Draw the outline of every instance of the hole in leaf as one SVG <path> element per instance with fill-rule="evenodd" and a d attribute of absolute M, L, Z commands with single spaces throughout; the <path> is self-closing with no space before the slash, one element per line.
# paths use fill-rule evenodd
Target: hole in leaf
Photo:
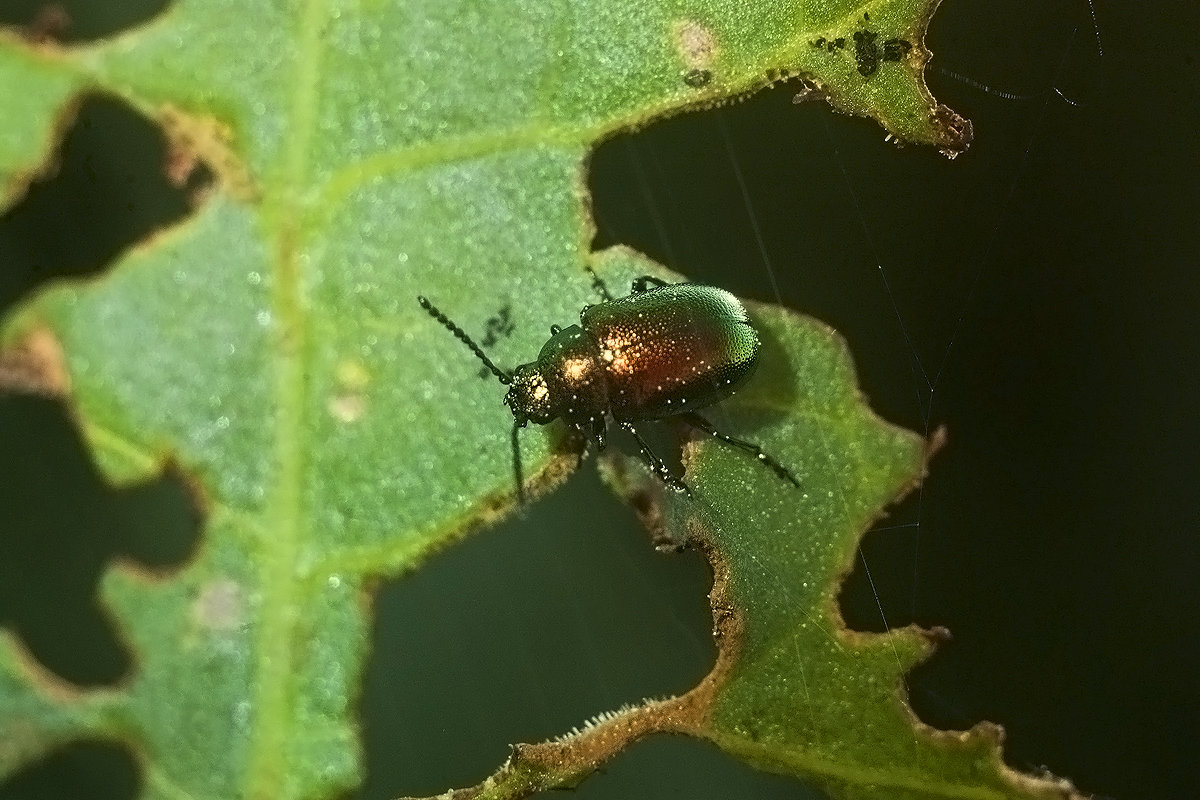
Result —
<path fill-rule="evenodd" d="M 0 786 L 0 800 L 61 800 L 65 798 L 87 798 L 91 800 L 122 800 L 135 797 L 139 789 L 139 774 L 132 756 L 125 748 L 108 743 L 90 742 L 78 742 L 59 749 L 43 760 L 20 771 Z"/>
<path fill-rule="evenodd" d="M 194 548 L 200 522 L 181 477 L 169 473 L 139 486 L 116 490 L 103 483 L 88 459 L 77 434 L 58 403 L 42 398 L 0 394 L 0 529 L 6 533 L 0 538 L 0 624 L 11 626 L 42 665 L 77 685 L 112 684 L 130 669 L 130 660 L 108 615 L 97 598 L 97 580 L 113 558 L 122 556 L 158 569 L 181 562 Z"/>
<path fill-rule="evenodd" d="M 506 759 L 510 742 L 534 742 L 560 735 L 597 714 L 643 698 L 684 692 L 699 682 L 715 662 L 711 615 L 706 598 L 712 575 L 697 552 L 666 555 L 656 552 L 631 512 L 603 488 L 593 467 L 587 466 L 564 487 L 528 508 L 523 516 L 479 534 L 379 592 L 375 646 L 367 673 L 363 701 L 367 778 L 362 798 L 429 794 L 480 782 Z"/>
<path fill-rule="evenodd" d="M 573 790 L 571 796 L 580 800 L 601 800 L 605 798 L 688 798 L 692 800 L 726 800 L 730 798 L 753 798 L 757 800 L 825 800 L 828 795 L 795 779 L 756 770 L 708 742 L 687 737 L 659 735 L 637 742 Z M 541 793 L 538 797 L 561 797 L 561 793 Z"/>
<path fill-rule="evenodd" d="M 16 27 L 25 36 L 36 41 L 51 40 L 68 44 L 91 41 L 103 38 L 134 27 L 150 20 L 164 11 L 171 4 L 166 0 L 123 0 L 119 2 L 99 3 L 92 0 L 7 0 L 0 9 L 0 27 Z"/>
<path fill-rule="evenodd" d="M 921 528 L 921 490 L 917 489 L 888 509 L 888 513 L 863 537 L 850 574 L 844 579 L 839 594 L 840 610 L 847 627 L 856 631 L 883 632 L 914 622 L 929 626 L 939 624 L 936 619 L 917 619 L 919 580 L 919 570 L 913 559 L 920 550 L 919 542 L 922 535 L 931 536 L 930 530 Z"/>
<path fill-rule="evenodd" d="M 0 312 L 43 283 L 56 278 L 92 274 L 109 265 L 115 256 L 155 230 L 177 222 L 192 210 L 190 198 L 210 178 L 204 169 L 193 171 L 182 188 L 172 183 L 165 171 L 170 152 L 160 129 L 119 102 L 103 96 L 85 98 L 56 155 L 57 166 L 46 173 L 49 177 L 31 185 L 23 199 L 0 217 L 0 262 L 6 266 L 0 273 Z"/>
<path fill-rule="evenodd" d="M 945 165 L 912 148 L 894 153 L 867 124 L 831 115 L 817 102 L 768 119 L 755 111 L 773 92 L 712 112 L 677 117 L 605 143 L 591 161 L 598 246 L 625 241 L 699 280 L 716 281 L 721 263 L 741 271 L 722 286 L 766 299 L 766 269 L 714 118 L 727 122 L 784 304 L 825 320 L 849 340 L 864 390 L 883 417 L 920 432 L 948 422 L 949 446 L 933 462 L 919 513 L 908 500 L 878 526 L 918 522 L 920 529 L 871 534 L 863 546 L 889 624 L 946 624 L 955 639 L 910 676 L 912 704 L 925 721 L 953 729 L 985 717 L 1007 724 L 1006 751 L 1023 767 L 1044 762 L 1085 789 L 1119 796 L 1189 797 L 1200 778 L 1188 749 L 1196 727 L 1194 590 L 1197 559 L 1196 500 L 1195 352 L 1192 332 L 1196 294 L 1187 241 L 1190 184 L 1180 166 L 1188 116 L 1155 116 L 1155 110 L 1194 93 L 1194 51 L 1180 40 L 1153 79 L 1114 85 L 1111 52 L 1095 70 L 1098 38 L 1153 37 L 1148 20 L 1107 17 L 1099 4 L 1048 4 L 1032 16 L 1008 1 L 988 6 L 1001 26 L 945 3 L 934 17 L 928 78 L 938 99 L 973 118 L 979 137 L 968 155 Z M 841 600 L 852 628 L 882 629 L 880 611 L 859 564 Z M 980 81 L 1035 99 L 1017 102 L 978 87 Z M 1146 119 L 1158 120 L 1156 147 L 1144 147 Z M 1076 110 L 1056 95 L 1058 89 L 1093 106 Z M 1092 118 L 1122 121 L 1097 137 Z M 776 169 L 770 181 L 755 180 L 765 162 Z M 893 572 L 884 551 L 900 552 Z M 1079 91 L 1106 81 L 1109 91 Z"/>
<path fill-rule="evenodd" d="M 786 103 L 789 115 L 798 113 L 790 105 L 791 93 L 779 88 L 762 93 L 744 103 L 695 115 L 688 114 L 663 120 L 635 133 L 616 136 L 597 148 L 590 162 L 589 180 L 596 231 L 592 249 L 598 250 L 625 243 L 696 282 L 724 287 L 742 298 L 773 299 L 768 275 L 757 267 L 762 258 L 743 209 L 737 173 L 731 166 L 723 132 L 749 125 L 771 126 Z M 794 221 L 783 221 L 787 206 L 767 206 L 758 216 L 758 224 L 772 227 L 781 223 L 794 230 Z M 786 279 L 786 265 L 779 276 Z"/>
<path fill-rule="evenodd" d="M 199 525 L 198 514 L 179 475 L 168 474 L 140 486 L 117 490 L 103 484 L 60 403 L 40 398 L 0 394 L 0 527 L 7 533 L 0 541 L 0 621 L 14 627 L 39 662 L 69 681 L 82 685 L 109 684 L 129 670 L 130 660 L 96 596 L 96 581 L 111 559 L 120 555 L 154 568 L 178 564 L 193 549 Z M 182 190 L 165 176 L 168 149 L 159 129 L 121 104 L 104 97 L 86 98 L 65 137 L 48 178 L 30 186 L 25 197 L 0 219 L 0 312 L 48 280 L 92 274 L 109 265 L 115 256 L 157 228 L 173 223 L 190 210 L 189 195 L 208 176 L 195 172 Z"/>

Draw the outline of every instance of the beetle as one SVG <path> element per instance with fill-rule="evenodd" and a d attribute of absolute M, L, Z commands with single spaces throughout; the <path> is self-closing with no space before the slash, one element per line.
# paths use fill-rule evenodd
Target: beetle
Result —
<path fill-rule="evenodd" d="M 801 485 L 791 472 L 753 443 L 723 434 L 696 412 L 729 396 L 756 370 L 761 341 L 741 302 L 733 294 L 715 287 L 687 283 L 671 284 L 650 275 L 634 279 L 629 296 L 615 299 L 593 271 L 593 285 L 604 301 L 581 309 L 579 324 L 565 328 L 555 325 L 535 361 L 518 366 L 510 374 L 495 365 L 473 339 L 423 296 L 418 296 L 418 304 L 465 345 L 501 383 L 509 387 L 504 399 L 514 417 L 511 439 L 517 494 L 525 502 L 519 447 L 519 430 L 531 423 L 543 425 L 560 418 L 583 437 L 582 458 L 589 439 L 599 452 L 606 447 L 608 417 L 632 435 L 648 468 L 668 486 L 690 496 L 690 487 L 650 450 L 634 423 L 673 418 L 755 456 L 759 462 L 796 487 Z"/>

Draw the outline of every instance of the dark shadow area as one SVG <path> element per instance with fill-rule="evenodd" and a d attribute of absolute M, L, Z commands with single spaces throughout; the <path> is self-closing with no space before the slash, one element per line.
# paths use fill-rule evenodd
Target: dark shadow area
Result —
<path fill-rule="evenodd" d="M 194 551 L 202 520 L 183 477 L 172 470 L 146 483 L 117 489 L 104 483 L 93 467 L 69 413 L 58 400 L 0 392 L 0 624 L 14 632 L 38 662 L 68 682 L 84 687 L 110 685 L 125 677 L 133 665 L 119 629 L 98 598 L 98 581 L 114 559 L 124 559 L 152 571 L 178 567 Z M 100 96 L 85 98 L 56 150 L 55 162 L 0 219 L 0 313 L 54 279 L 87 277 L 109 267 L 116 256 L 155 230 L 177 222 L 192 209 L 190 199 L 209 178 L 203 170 L 195 171 L 183 187 L 173 185 L 164 174 L 169 152 L 159 129 L 121 103 Z M 131 798 L 137 791 L 136 769 L 126 750 L 109 744 L 82 743 L 65 747 L 0 785 L 0 798 Z M 73 22 L 62 40 L 75 41 L 106 35 L 159 11 L 164 4 L 123 3 L 112 28 L 92 24 L 92 11 L 110 4 L 63 3 Z M 0 24 L 21 24 L 34 4 L 5 4 Z"/>
<path fill-rule="evenodd" d="M 114 489 L 103 482 L 88 459 L 77 433 L 58 403 L 46 399 L 0 394 L 0 559 L 0 625 L 12 628 L 40 663 L 71 683 L 83 686 L 111 684 L 127 673 L 131 663 L 118 630 L 97 599 L 97 581 L 114 558 L 124 558 L 156 570 L 180 564 L 195 547 L 200 521 L 181 477 L 171 473 L 135 488 Z"/>
<path fill-rule="evenodd" d="M 924 489 L 919 488 L 891 508 L 890 513 L 864 536 L 852 570 L 843 583 L 839 596 L 840 610 L 849 627 L 859 631 L 882 632 L 917 621 L 918 596 L 917 591 L 921 557 L 922 538 L 930 522 L 924 510 Z M 938 624 L 936 620 L 924 620 L 930 626 Z M 942 462 L 940 455 L 934 463 L 939 466 Z"/>
<path fill-rule="evenodd" d="M 607 798 L 686 798 L 690 800 L 728 800 L 732 798 L 751 798 L 755 800 L 824 800 L 827 795 L 792 778 L 755 770 L 707 742 L 680 736 L 656 736 L 636 743 L 571 792 L 570 797 L 580 800 L 603 800 Z M 562 792 L 546 792 L 534 796 L 545 799 L 564 797 Z"/>
<path fill-rule="evenodd" d="M 112 744 L 93 742 L 80 742 L 63 747 L 42 760 L 20 771 L 8 781 L 0 784 L 0 800 L 123 800 L 137 796 L 141 787 L 136 764 L 126 749 Z"/>
<path fill-rule="evenodd" d="M 874 631 L 906 624 L 945 625 L 955 637 L 909 679 L 914 706 L 934 726 L 961 729 L 986 718 L 1006 725 L 1009 762 L 1025 770 L 1045 766 L 1103 797 L 1186 797 L 1200 781 L 1192 734 L 1200 724 L 1200 693 L 1191 668 L 1200 658 L 1194 586 L 1200 571 L 1200 539 L 1196 538 L 1200 436 L 1193 400 L 1200 388 L 1200 349 L 1192 346 L 1200 289 L 1193 267 L 1200 191 L 1190 178 L 1199 163 L 1185 117 L 1171 112 L 1198 100 L 1191 68 L 1196 55 L 1133 10 L 1096 8 L 1106 56 L 1099 58 L 1087 4 L 1058 4 L 1033 14 L 1029 6 L 1006 1 L 993 8 L 945 4 L 934 18 L 928 79 L 936 97 L 975 121 L 975 144 L 954 163 L 922 149 L 886 147 L 874 123 L 832 116 L 822 102 L 791 105 L 792 90 L 782 86 L 740 104 L 665 121 L 603 144 L 591 162 L 598 247 L 626 243 L 697 280 L 798 310 L 829 323 L 848 339 L 868 401 L 884 418 L 926 435 L 945 424 L 949 443 L 933 462 L 925 486 L 875 524 L 840 598 L 849 626 Z M 1152 75 L 1140 61 L 1141 43 L 1154 40 L 1170 51 Z M 1195 25 L 1195 9 L 1172 24 Z"/>
<path fill-rule="evenodd" d="M 0 27 L 11 27 L 19 29 L 23 35 L 35 40 L 51 40 L 67 44 L 85 43 L 113 35 L 147 22 L 164 12 L 172 4 L 167 0 L 120 0 L 116 2 L 97 2 L 93 0 L 6 0 L 0 7 Z"/>
<path fill-rule="evenodd" d="M 524 516 L 477 535 L 435 558 L 416 573 L 383 588 L 377 599 L 376 643 L 368 669 L 363 700 L 367 778 L 361 797 L 374 799 L 435 793 L 480 782 L 506 759 L 511 741 L 536 742 L 564 733 L 598 713 L 649 697 L 680 693 L 692 688 L 711 668 L 715 660 L 710 609 L 705 598 L 711 579 L 706 563 L 694 552 L 666 555 L 653 551 L 647 535 L 632 522 L 634 515 L 603 488 L 591 463 L 556 493 L 526 510 Z"/>
<path fill-rule="evenodd" d="M 83 685 L 112 683 L 127 671 L 130 661 L 95 596 L 98 576 L 112 558 L 123 556 L 151 568 L 179 564 L 193 548 L 198 528 L 197 513 L 179 476 L 167 475 L 142 486 L 116 490 L 103 484 L 89 461 L 72 423 L 59 403 L 41 398 L 0 394 L 0 582 L 0 621 L 15 628 L 36 658 L 67 680 Z M 102 97 L 85 100 L 59 149 L 57 168 L 31 187 L 24 198 L 0 218 L 0 313 L 50 280 L 90 275 L 104 268 L 120 252 L 155 229 L 174 222 L 188 212 L 187 192 L 170 185 L 163 173 L 168 151 L 158 129 L 122 105 Z"/>
<path fill-rule="evenodd" d="M 953 162 L 928 148 L 884 146 L 883 133 L 873 121 L 833 116 L 824 101 L 793 105 L 794 82 L 780 85 L 737 104 L 667 119 L 633 135 L 619 136 L 603 144 L 593 156 L 589 183 L 597 229 L 595 249 L 624 242 L 699 282 L 721 286 L 742 297 L 780 304 L 828 323 L 849 342 L 865 393 L 888 420 L 922 432 L 929 428 L 928 397 L 913 393 L 914 372 L 935 371 L 945 357 L 987 251 L 978 249 L 997 236 L 997 220 L 1007 220 L 1011 187 L 1039 109 L 987 98 L 989 105 L 1004 105 L 1004 116 L 988 121 L 990 136 Z"/>
<path fill-rule="evenodd" d="M 59 402 L 39 397 L 0 393 L 0 605 L 0 623 L 14 629 L 39 662 L 68 681 L 83 686 L 111 684 L 126 674 L 132 661 L 97 597 L 97 580 L 114 558 L 123 557 L 151 569 L 179 565 L 194 548 L 200 524 L 199 514 L 180 475 L 170 472 L 141 486 L 118 489 L 106 485 L 94 469 L 66 409 Z M 175 222 L 189 212 L 188 193 L 200 184 L 178 189 L 164 177 L 167 149 L 159 129 L 120 103 L 95 96 L 84 101 L 59 150 L 57 166 L 0 219 L 0 313 L 47 282 L 60 278 L 88 276 L 108 267 L 116 255 L 156 229 Z"/>
<path fill-rule="evenodd" d="M 210 179 L 206 170 L 196 170 L 183 188 L 173 185 L 164 171 L 169 158 L 167 144 L 159 128 L 123 104 L 101 95 L 85 99 L 58 150 L 57 165 L 44 179 L 32 184 L 23 198 L 0 218 L 0 313 L 45 282 L 58 278 L 87 276 L 105 268 L 122 251 L 158 229 L 177 223 L 192 210 L 190 197 Z"/>

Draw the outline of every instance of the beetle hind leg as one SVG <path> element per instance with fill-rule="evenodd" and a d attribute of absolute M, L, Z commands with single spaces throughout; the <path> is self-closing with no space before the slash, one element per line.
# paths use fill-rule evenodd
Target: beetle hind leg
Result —
<path fill-rule="evenodd" d="M 789 470 L 776 460 L 767 454 L 756 444 L 730 436 L 719 431 L 705 418 L 694 412 L 687 412 L 679 415 L 675 418 L 692 427 L 755 456 L 758 461 L 775 472 L 777 476 L 798 488 L 800 484 L 798 480 Z"/>
<path fill-rule="evenodd" d="M 646 442 L 631 423 L 623 421 L 618 423 L 620 427 L 630 433 L 638 445 L 640 453 L 648 468 L 665 484 L 674 490 L 682 492 L 688 496 L 692 496 L 690 488 L 680 477 L 674 474 L 662 459 L 655 455 Z"/>

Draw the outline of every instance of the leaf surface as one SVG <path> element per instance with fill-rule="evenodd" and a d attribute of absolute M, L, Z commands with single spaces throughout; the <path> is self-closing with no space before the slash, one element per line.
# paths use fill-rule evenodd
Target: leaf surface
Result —
<path fill-rule="evenodd" d="M 52 286 L 11 314 L 1 332 L 9 352 L 35 352 L 47 386 L 65 394 L 99 465 L 115 483 L 144 480 L 172 461 L 190 475 L 206 514 L 203 544 L 188 565 L 166 578 L 114 566 L 102 591 L 136 656 L 136 672 L 118 687 L 83 691 L 64 686 L 38 667 L 10 634 L 0 638 L 0 775 L 8 775 L 61 743 L 88 736 L 127 742 L 143 754 L 145 797 L 333 797 L 361 780 L 354 702 L 368 649 L 370 582 L 405 572 L 512 504 L 508 416 L 496 384 L 473 379 L 478 363 L 415 304 L 425 294 L 469 330 L 480 331 L 494 314 L 509 313 L 515 328 L 491 350 L 496 361 L 513 365 L 537 352 L 551 323 L 569 324 L 589 295 L 584 266 L 592 265 L 616 287 L 659 267 L 621 249 L 594 255 L 582 170 L 597 141 L 660 115 L 720 102 L 793 74 L 845 111 L 873 116 L 893 135 L 957 153 L 969 142 L 969 125 L 933 102 L 922 81 L 924 30 L 936 1 L 763 3 L 709 2 L 469 3 L 312 0 L 248 6 L 231 0 L 181 0 L 150 24 L 94 46 L 63 51 L 0 38 L 0 85 L 22 87 L 0 96 L 0 180 L 10 204 L 48 163 L 54 135 L 81 92 L 107 92 L 162 123 L 177 149 L 214 170 L 218 185 L 186 222 L 128 251 L 104 277 Z M 602 738 L 610 755 L 640 734 L 670 729 L 704 736 L 762 766 L 796 772 L 854 796 L 997 796 L 1018 794 L 983 736 L 955 744 L 913 728 L 900 696 L 900 675 L 926 648 L 914 632 L 854 637 L 841 630 L 832 599 L 859 534 L 924 468 L 924 443 L 873 418 L 858 395 L 844 346 L 823 326 L 777 309 L 759 308 L 769 365 L 728 411 L 731 432 L 756 438 L 804 478 L 799 493 L 737 454 L 698 446 L 688 462 L 698 501 L 685 505 L 618 460 L 609 467 L 623 492 L 649 494 L 664 531 L 695 536 L 716 564 L 721 661 L 711 677 L 684 699 L 640 707 L 582 736 L 520 753 L 482 793 L 505 797 L 574 780 L 597 766 L 588 756 Z M 547 486 L 568 461 L 553 425 L 523 436 L 525 464 Z"/>

